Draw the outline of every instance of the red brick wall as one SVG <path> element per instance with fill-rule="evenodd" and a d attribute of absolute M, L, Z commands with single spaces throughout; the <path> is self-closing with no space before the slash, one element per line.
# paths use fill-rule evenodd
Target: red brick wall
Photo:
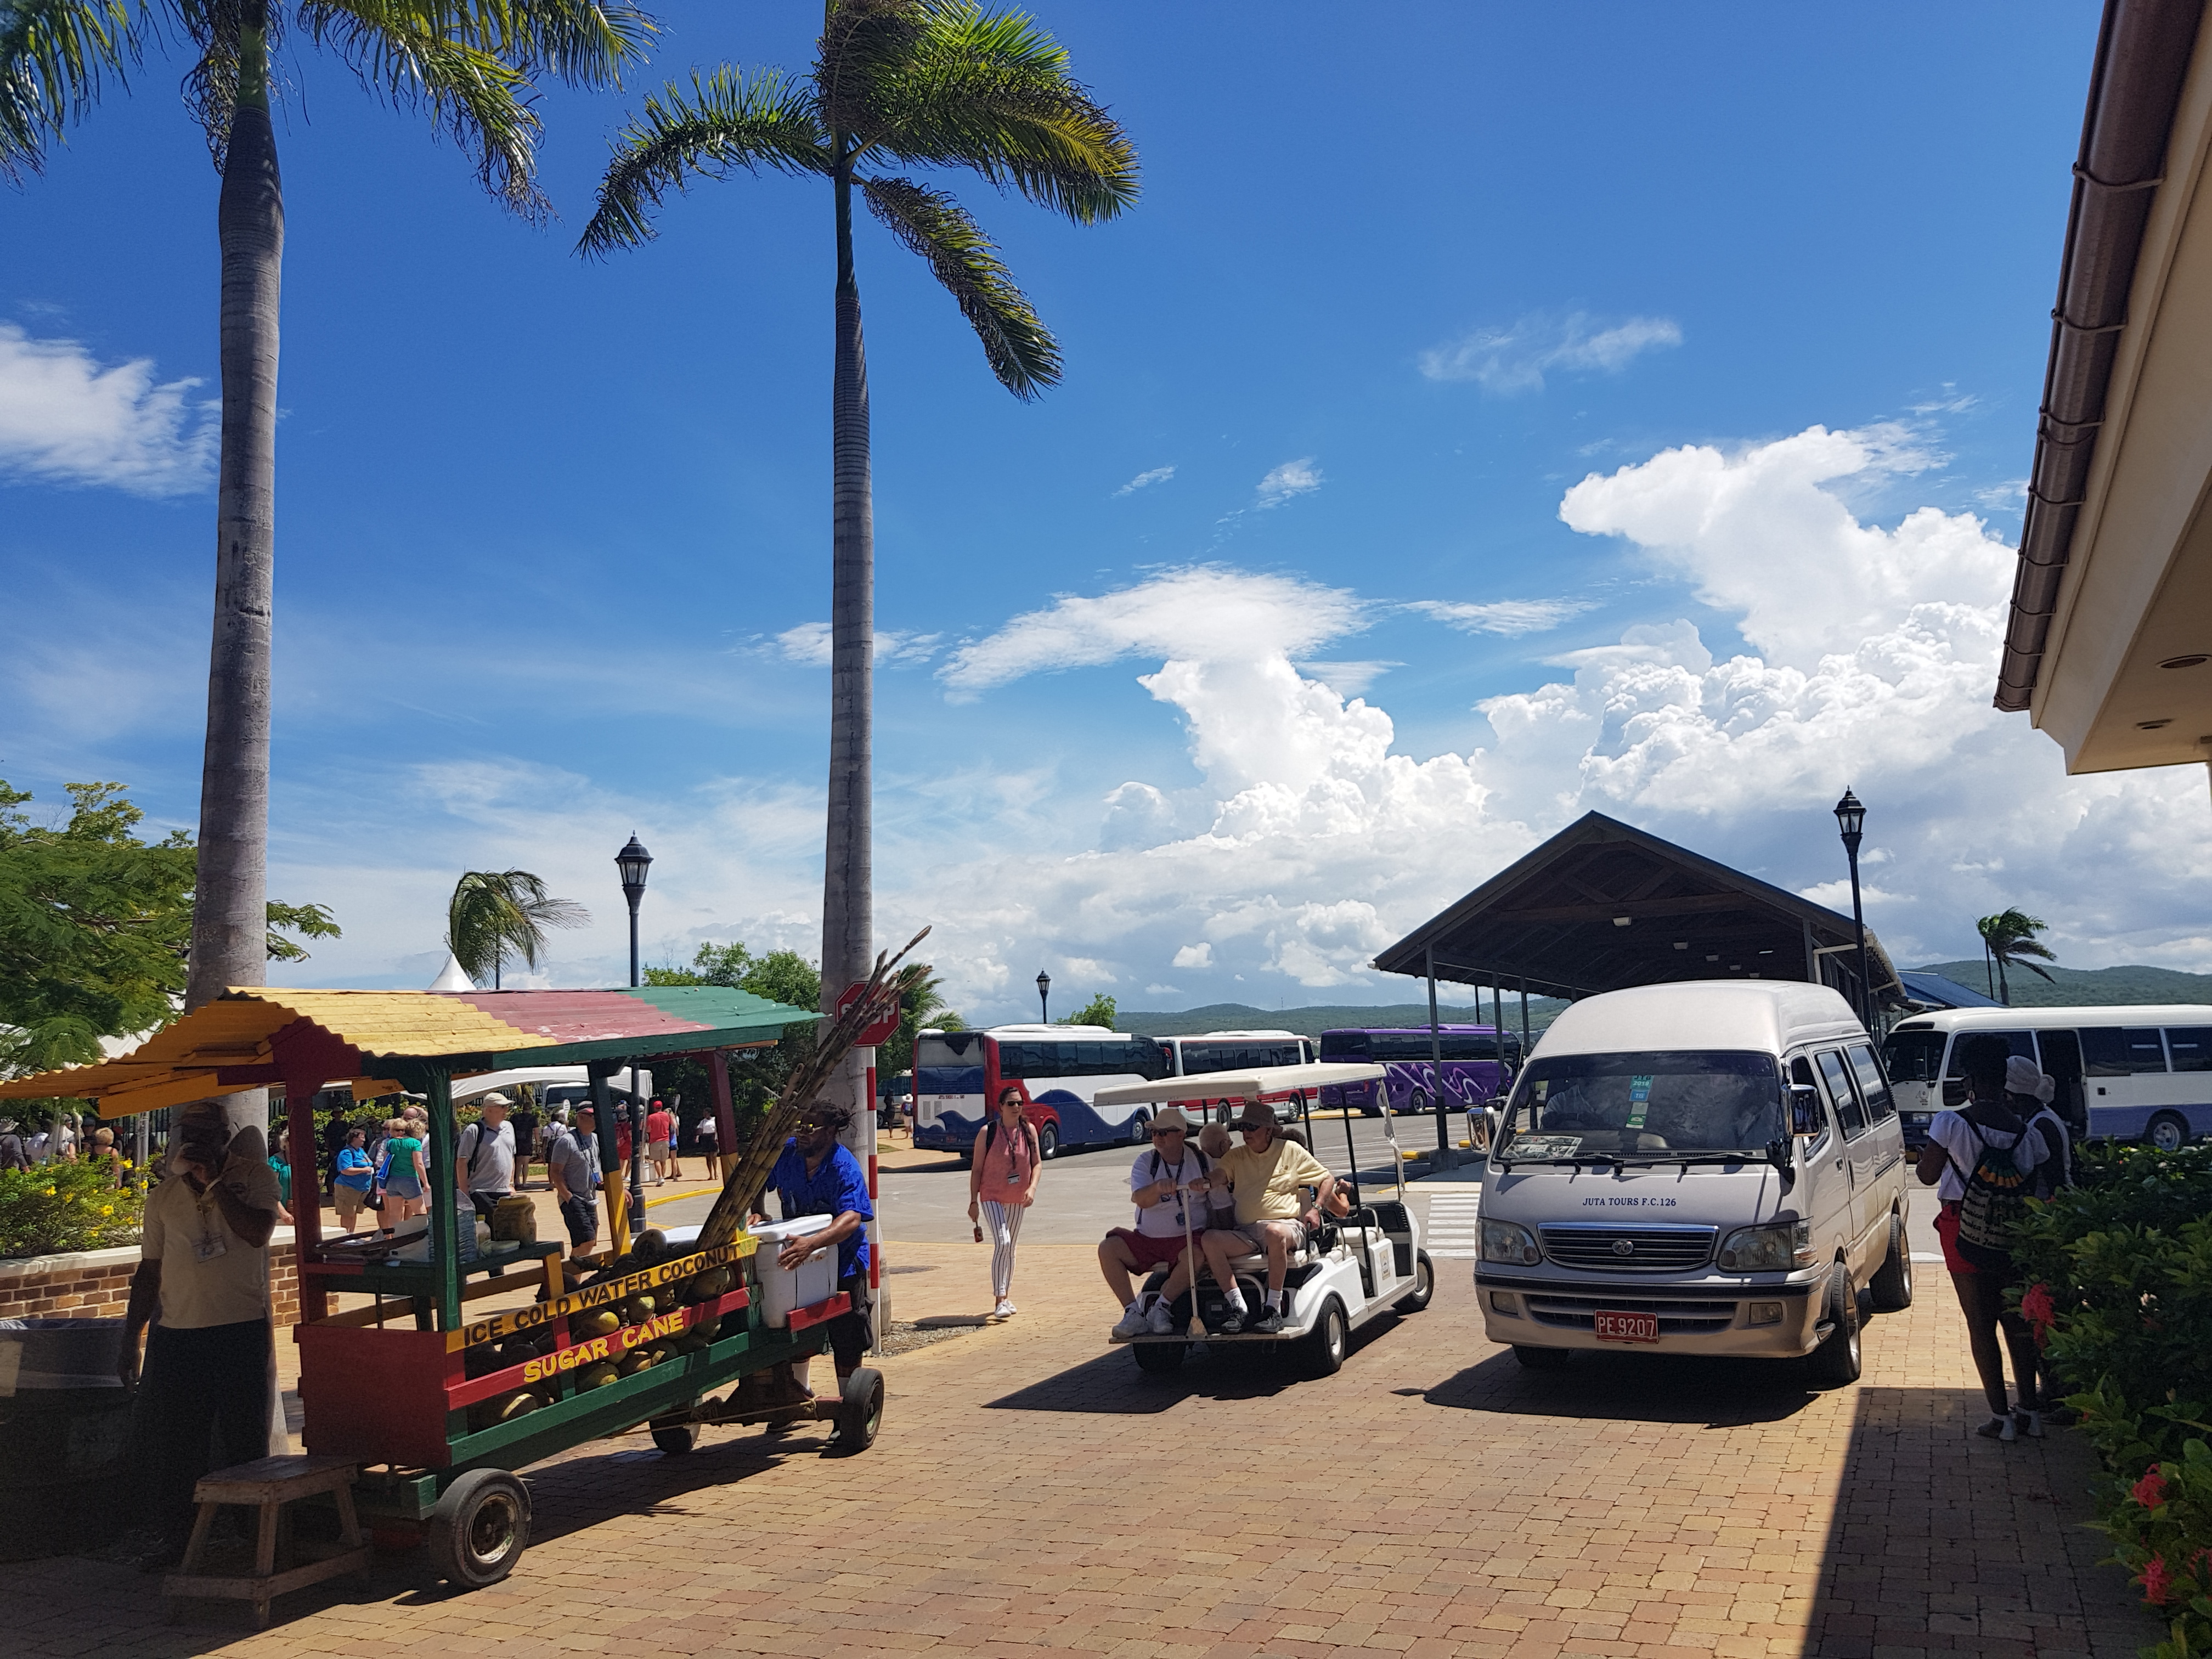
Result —
<path fill-rule="evenodd" d="M 8 1273 L 0 1262 L 0 1317 L 121 1317 L 126 1310 L 129 1286 L 138 1261 L 135 1250 L 95 1252 L 71 1265 L 40 1273 Z M 270 1245 L 270 1275 L 274 1315 L 278 1324 L 292 1324 L 298 1317 L 298 1283 L 293 1248 L 289 1240 Z"/>

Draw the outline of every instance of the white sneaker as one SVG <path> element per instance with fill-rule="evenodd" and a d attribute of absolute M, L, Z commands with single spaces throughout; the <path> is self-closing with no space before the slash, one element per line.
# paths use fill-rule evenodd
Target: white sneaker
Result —
<path fill-rule="evenodd" d="M 1154 1301 L 1147 1316 L 1147 1329 L 1151 1334 L 1167 1335 L 1172 1333 L 1171 1305 L 1166 1297 L 1161 1297 Z"/>
<path fill-rule="evenodd" d="M 1112 1335 L 1117 1338 L 1130 1338 L 1147 1331 L 1147 1320 L 1140 1302 L 1132 1302 L 1127 1307 L 1123 1316 L 1112 1329 Z"/>
<path fill-rule="evenodd" d="M 1002 1320 L 1014 1316 L 1018 1310 L 1011 1300 L 1000 1299 L 994 1309 L 994 1316 Z"/>

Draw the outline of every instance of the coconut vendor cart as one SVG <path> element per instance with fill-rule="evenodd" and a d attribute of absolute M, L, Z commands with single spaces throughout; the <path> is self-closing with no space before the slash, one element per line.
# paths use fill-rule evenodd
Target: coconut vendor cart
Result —
<path fill-rule="evenodd" d="M 646 1427 L 664 1453 L 690 1452 L 703 1425 L 828 1420 L 835 1451 L 863 1451 L 874 1439 L 884 1395 L 880 1372 L 863 1366 L 830 1400 L 779 1405 L 764 1372 L 824 1351 L 829 1322 L 850 1306 L 843 1293 L 793 1306 L 793 1275 L 744 1223 L 791 1127 L 862 1033 L 895 1009 L 908 975 L 879 959 L 875 975 L 828 1021 L 748 1148 L 723 1156 L 724 1189 L 694 1241 L 675 1249 L 628 1213 L 607 1076 L 638 1060 L 692 1054 L 709 1061 L 722 1147 L 735 1146 L 726 1068 L 730 1052 L 773 1044 L 788 1024 L 823 1018 L 733 988 L 690 987 L 605 991 L 452 993 L 239 988 L 185 1016 L 120 1060 L 0 1085 L 0 1092 L 89 1098 L 110 1119 L 253 1086 L 282 1086 L 296 1194 L 300 1381 L 307 1453 L 359 1464 L 351 1497 L 359 1513 L 386 1532 L 419 1528 L 445 1577 L 470 1589 L 504 1578 L 529 1543 L 531 1500 L 515 1471 L 591 1441 Z M 581 1064 L 589 1068 L 611 1244 L 602 1255 L 564 1259 L 562 1240 L 477 1239 L 475 1213 L 455 1201 L 453 1079 L 510 1067 Z M 428 1243 L 320 1237 L 313 1097 L 343 1085 L 362 1101 L 406 1091 L 428 1100 Z M 336 1294 L 376 1299 L 332 1313 Z"/>

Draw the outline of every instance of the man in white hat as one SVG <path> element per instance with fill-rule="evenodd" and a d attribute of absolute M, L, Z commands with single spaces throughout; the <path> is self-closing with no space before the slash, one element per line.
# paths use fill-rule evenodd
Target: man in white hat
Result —
<path fill-rule="evenodd" d="M 1173 1328 L 1170 1304 L 1191 1285 L 1194 1273 L 1193 1238 L 1202 1236 L 1210 1212 L 1205 1188 L 1212 1164 L 1189 1140 L 1189 1123 L 1177 1107 L 1168 1104 L 1151 1121 L 1151 1148 L 1137 1155 L 1128 1182 L 1136 1211 L 1134 1227 L 1110 1230 L 1097 1249 L 1104 1279 L 1126 1310 L 1114 1333 L 1123 1338 L 1144 1334 L 1169 1334 Z M 1170 1277 L 1148 1311 L 1133 1283 L 1132 1273 L 1146 1274 L 1163 1265 L 1170 1267 Z"/>
<path fill-rule="evenodd" d="M 495 1091 L 482 1097 L 480 1121 L 462 1127 L 455 1146 L 456 1183 L 481 1217 L 489 1220 L 500 1200 L 508 1196 L 514 1187 L 515 1146 L 513 1129 L 507 1121 L 514 1103 L 503 1093 Z"/>

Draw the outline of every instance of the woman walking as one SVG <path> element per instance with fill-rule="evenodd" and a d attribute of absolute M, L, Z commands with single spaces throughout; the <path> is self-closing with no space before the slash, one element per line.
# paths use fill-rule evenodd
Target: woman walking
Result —
<path fill-rule="evenodd" d="M 1971 1352 L 1991 1416 L 1975 1433 L 2010 1443 L 2024 1430 L 2031 1437 L 2041 1436 L 2035 1344 L 2024 1318 L 2005 1308 L 2004 1292 L 2018 1278 L 2007 1243 L 2010 1228 L 2033 1190 L 2033 1172 L 2047 1156 L 2044 1140 L 2007 1103 L 2008 1042 L 2002 1037 L 1984 1036 L 1967 1043 L 1963 1060 L 1972 1099 L 1963 1110 L 1940 1112 L 1932 1119 L 1917 1170 L 1922 1183 L 1937 1186 L 1941 1209 L 1935 1225 L 1968 1329 Z M 2016 1413 L 2008 1400 L 2000 1328 L 2020 1395 Z"/>
<path fill-rule="evenodd" d="M 1008 1084 L 1000 1091 L 996 1113 L 978 1133 L 971 1159 L 969 1218 L 976 1225 L 979 1242 L 987 1228 L 993 1243 L 992 1279 L 995 1305 L 993 1317 L 1004 1320 L 1018 1312 L 1010 1297 L 1015 1253 L 1023 1216 L 1032 1201 L 1041 1170 L 1041 1150 L 1036 1130 L 1025 1121 L 1026 1093 L 1018 1084 Z"/>
<path fill-rule="evenodd" d="M 387 1197 L 384 1232 L 392 1233 L 400 1221 L 428 1214 L 427 1187 L 429 1179 L 422 1140 L 416 1137 L 413 1123 L 404 1116 L 388 1121 L 381 1185 Z"/>

